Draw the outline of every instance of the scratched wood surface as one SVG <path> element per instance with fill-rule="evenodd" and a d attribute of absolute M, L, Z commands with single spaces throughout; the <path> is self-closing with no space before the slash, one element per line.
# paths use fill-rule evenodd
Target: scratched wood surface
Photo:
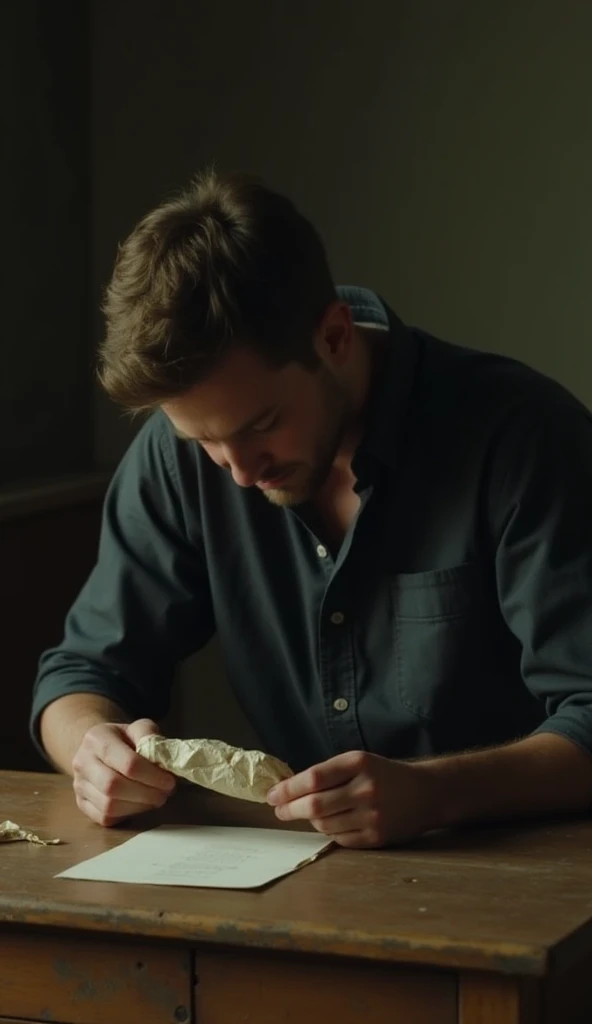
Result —
<path fill-rule="evenodd" d="M 69 780 L 56 775 L 0 772 L 0 819 L 9 818 L 48 837 L 59 836 L 65 844 L 52 848 L 19 843 L 0 845 L 0 929 L 20 923 L 195 942 L 220 943 L 230 946 L 289 950 L 404 963 L 494 971 L 520 975 L 542 975 L 592 956 L 592 895 L 588 879 L 592 854 L 592 824 L 582 820 L 547 822 L 520 828 L 494 828 L 433 835 L 405 850 L 360 852 L 334 849 L 318 861 L 260 891 L 242 891 L 125 885 L 57 879 L 54 874 L 130 838 L 138 828 L 164 822 L 243 824 L 272 827 L 277 823 L 269 807 L 231 800 L 193 788 L 181 791 L 163 812 L 136 824 L 136 829 L 105 830 L 88 822 L 75 806 Z"/>
<path fill-rule="evenodd" d="M 70 1024 L 126 1024 L 140 1021 L 144 1024 L 188 1024 L 192 1019 L 194 979 L 191 953 L 171 943 L 164 948 L 134 940 L 122 941 L 117 937 L 56 935 L 41 931 L 13 931 L 0 933 L 0 1021 L 6 1016 L 44 1021 L 58 1021 Z"/>

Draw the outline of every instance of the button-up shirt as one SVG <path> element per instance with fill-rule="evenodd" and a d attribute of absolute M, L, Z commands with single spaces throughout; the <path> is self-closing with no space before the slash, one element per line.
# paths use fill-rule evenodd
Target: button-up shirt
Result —
<path fill-rule="evenodd" d="M 592 418 L 562 387 L 516 361 L 455 346 L 403 325 L 381 299 L 369 290 L 348 288 L 339 293 L 351 305 L 355 321 L 389 330 L 386 362 L 371 391 L 364 434 L 352 464 L 361 507 L 337 552 L 317 531 L 307 507 L 273 507 L 257 488 L 241 488 L 194 443 L 178 439 L 164 413 L 156 411 L 143 426 L 115 473 L 106 498 L 98 562 L 68 616 L 63 643 L 42 655 L 34 696 L 32 730 L 38 742 L 39 715 L 48 703 L 71 692 L 99 693 L 113 700 L 134 717 L 160 718 L 167 710 L 175 666 L 217 633 L 231 687 L 266 748 L 298 770 L 348 749 L 363 749 L 400 759 L 502 743 L 538 730 L 561 734 L 592 753 Z M 214 681 L 202 677 L 195 685 L 212 688 Z M 199 736 L 199 721 L 189 731 Z"/>

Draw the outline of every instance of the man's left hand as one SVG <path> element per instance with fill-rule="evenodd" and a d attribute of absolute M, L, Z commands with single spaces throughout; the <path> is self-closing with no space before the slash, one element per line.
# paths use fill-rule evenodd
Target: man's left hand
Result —
<path fill-rule="evenodd" d="M 389 759 L 363 751 L 348 751 L 312 767 L 276 785 L 268 794 L 268 802 L 275 807 L 276 816 L 283 821 L 308 819 L 314 828 L 342 846 L 352 848 L 373 848 L 406 842 L 439 825 L 439 803 L 435 779 L 426 762 L 404 762 Z"/>

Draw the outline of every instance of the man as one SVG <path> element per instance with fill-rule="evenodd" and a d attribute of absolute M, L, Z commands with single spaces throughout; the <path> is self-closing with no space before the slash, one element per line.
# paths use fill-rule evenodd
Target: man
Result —
<path fill-rule="evenodd" d="M 32 732 L 55 765 L 73 775 L 77 804 L 92 819 L 106 826 L 164 802 L 173 788 L 173 777 L 135 754 L 135 744 L 166 711 L 174 666 L 218 632 L 231 685 L 267 750 L 289 762 L 297 773 L 268 796 L 281 820 L 305 819 L 346 847 L 371 847 L 407 841 L 430 829 L 474 820 L 588 809 L 592 796 L 592 424 L 587 411 L 557 384 L 510 360 L 456 347 L 404 326 L 377 295 L 365 289 L 335 289 L 319 236 L 289 201 L 253 179 L 209 174 L 144 218 L 121 248 L 105 302 L 107 330 L 100 357 L 100 378 L 110 396 L 130 410 L 151 413 L 116 472 L 107 497 L 97 566 L 68 616 L 63 644 L 43 655 L 34 696 Z"/>

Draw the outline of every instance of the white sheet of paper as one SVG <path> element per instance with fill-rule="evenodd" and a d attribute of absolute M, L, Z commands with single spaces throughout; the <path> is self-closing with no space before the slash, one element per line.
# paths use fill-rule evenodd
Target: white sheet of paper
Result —
<path fill-rule="evenodd" d="M 160 826 L 142 833 L 113 849 L 63 871 L 55 877 L 91 880 L 197 887 L 256 888 L 293 871 L 315 857 L 332 843 L 325 837 L 312 832 L 299 832 L 268 829 L 216 826 Z"/>

